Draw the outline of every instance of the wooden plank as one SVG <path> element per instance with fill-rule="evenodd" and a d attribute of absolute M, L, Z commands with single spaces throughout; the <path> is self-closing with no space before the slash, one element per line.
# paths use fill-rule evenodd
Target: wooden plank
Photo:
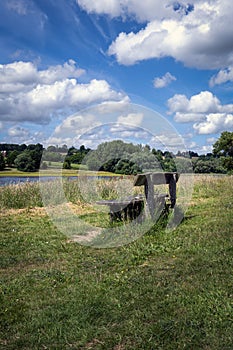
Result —
<path fill-rule="evenodd" d="M 118 221 L 127 220 L 127 219 L 132 220 L 136 219 L 139 223 L 140 222 L 142 218 L 141 213 L 143 211 L 144 205 L 144 199 L 143 197 L 139 195 L 140 196 L 133 196 L 124 200 L 104 200 L 96 202 L 96 204 L 103 205 L 107 205 L 109 208 L 109 212 L 110 222 L 113 223 L 114 221 Z"/>
<path fill-rule="evenodd" d="M 175 208 L 174 207 L 176 203 L 176 178 L 174 174 L 170 180 L 169 185 L 169 191 L 171 204 L 171 208 Z"/>
<path fill-rule="evenodd" d="M 152 173 L 151 176 L 151 178 L 153 185 L 168 184 L 170 180 L 170 177 L 168 173 Z"/>
<path fill-rule="evenodd" d="M 154 189 L 154 186 L 151 180 L 151 177 L 149 173 L 146 177 L 146 181 L 144 187 L 145 194 L 147 205 L 151 216 L 153 219 L 155 208 Z"/>
<path fill-rule="evenodd" d="M 140 186 L 145 185 L 147 177 L 147 176 L 151 174 L 152 173 L 145 173 L 141 174 L 137 174 L 134 179 L 134 186 Z"/>
<path fill-rule="evenodd" d="M 154 185 L 167 184 L 171 183 L 169 182 L 173 179 L 174 173 L 176 177 L 176 182 L 178 181 L 179 175 L 178 173 L 174 172 L 163 172 L 155 173 L 151 172 L 149 173 L 137 174 L 135 177 L 134 182 L 134 186 L 140 186 L 145 185 L 148 177 L 149 175 L 151 178 L 151 180 Z"/>

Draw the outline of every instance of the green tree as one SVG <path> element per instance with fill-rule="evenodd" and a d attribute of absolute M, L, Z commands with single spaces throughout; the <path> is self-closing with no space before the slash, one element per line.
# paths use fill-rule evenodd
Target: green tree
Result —
<path fill-rule="evenodd" d="M 63 164 L 63 169 L 71 169 L 71 164 L 69 159 L 66 159 Z"/>
<path fill-rule="evenodd" d="M 135 175 L 138 173 L 142 172 L 142 169 L 136 164 L 134 162 L 127 159 L 126 160 L 122 159 L 120 159 L 116 165 L 114 171 L 119 174 L 131 175 L 131 174 Z"/>
<path fill-rule="evenodd" d="M 7 156 L 7 163 L 9 167 L 12 167 L 14 164 L 14 162 L 17 157 L 20 153 L 19 151 L 15 150 L 11 151 L 10 151 Z"/>
<path fill-rule="evenodd" d="M 15 160 L 15 164 L 18 170 L 26 172 L 30 172 L 35 171 L 37 170 L 35 162 L 32 157 L 31 155 L 31 151 L 27 150 L 17 156 Z"/>
<path fill-rule="evenodd" d="M 220 157 L 223 167 L 229 172 L 233 172 L 233 132 L 224 131 L 223 133 L 222 131 L 220 138 L 217 140 L 213 146 L 213 154 L 218 157 Z"/>
<path fill-rule="evenodd" d="M 52 151 L 45 150 L 43 153 L 43 160 L 48 161 L 58 162 L 62 161 L 63 157 L 62 157 L 61 153 Z"/>
<path fill-rule="evenodd" d="M 222 166 L 221 162 L 221 159 L 212 157 L 211 159 L 207 157 L 206 158 L 202 157 L 202 158 L 195 159 L 193 162 L 193 168 L 195 173 L 225 173 L 228 171 Z"/>
<path fill-rule="evenodd" d="M 40 168 L 44 170 L 48 168 L 47 162 L 43 161 Z"/>
<path fill-rule="evenodd" d="M 0 152 L 0 171 L 3 170 L 4 170 L 5 166 L 5 162 L 3 154 Z"/>
<path fill-rule="evenodd" d="M 89 170 L 98 171 L 101 167 L 101 161 L 98 157 L 98 155 L 96 151 L 92 151 L 87 155 L 86 164 Z"/>
<path fill-rule="evenodd" d="M 227 157 L 228 156 L 233 157 L 233 132 L 223 131 L 225 132 L 222 132 L 220 137 L 215 143 L 213 146 L 213 154 L 217 156 L 223 156 Z"/>

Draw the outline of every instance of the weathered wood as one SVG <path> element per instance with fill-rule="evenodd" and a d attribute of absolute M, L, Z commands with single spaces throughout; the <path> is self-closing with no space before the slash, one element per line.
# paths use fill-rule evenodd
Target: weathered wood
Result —
<path fill-rule="evenodd" d="M 152 177 L 151 178 L 152 183 L 155 185 L 165 184 L 169 184 L 175 173 L 176 182 L 178 181 L 179 175 L 178 173 L 170 172 L 162 172 L 158 173 L 148 172 L 149 173 L 137 174 L 135 177 L 134 182 L 134 186 L 141 186 L 146 184 L 148 176 Z"/>
<path fill-rule="evenodd" d="M 154 186 L 151 180 L 151 178 L 150 173 L 146 175 L 146 179 L 145 183 L 144 188 L 145 193 L 146 201 L 151 217 L 153 217 L 155 208 L 154 191 Z"/>
<path fill-rule="evenodd" d="M 171 208 L 175 208 L 174 207 L 176 203 L 176 180 L 174 175 L 173 175 L 170 180 L 169 185 L 169 192 L 171 204 Z"/>
<path fill-rule="evenodd" d="M 158 206 L 154 197 L 154 185 L 168 184 L 169 186 L 169 193 L 171 204 L 171 208 L 175 208 L 174 207 L 176 203 L 176 184 L 179 178 L 179 174 L 175 172 L 154 173 L 150 172 L 152 173 L 146 173 L 135 175 L 134 186 L 144 186 L 145 196 L 146 198 L 146 202 L 148 206 L 151 217 L 153 218 L 155 214 L 155 209 L 161 205 L 161 201 Z M 165 201 L 164 204 L 165 206 Z"/>
<path fill-rule="evenodd" d="M 162 213 L 162 212 L 167 213 L 168 213 L 168 207 L 166 201 L 167 196 L 168 198 L 168 194 L 156 194 L 154 198 L 155 198 L 155 208 L 154 217 L 153 217 L 156 221 L 159 218 Z"/>
<path fill-rule="evenodd" d="M 134 180 L 134 184 L 132 185 L 136 186 L 140 186 L 145 185 L 145 184 L 147 181 L 147 176 L 152 174 L 150 173 L 142 173 L 144 174 L 139 174 L 135 175 Z"/>
<path fill-rule="evenodd" d="M 96 202 L 96 204 L 103 205 L 107 205 L 109 208 L 109 212 L 110 222 L 119 221 L 134 220 L 141 221 L 141 214 L 143 210 L 144 206 L 144 199 L 141 197 L 130 197 L 130 198 L 123 200 L 104 200 Z"/>
<path fill-rule="evenodd" d="M 154 185 L 167 184 L 169 185 L 169 194 L 171 204 L 171 208 L 174 208 L 176 201 L 176 184 L 179 178 L 179 173 L 164 172 L 166 173 L 155 173 L 149 172 L 147 173 L 139 174 L 135 176 L 134 186 L 144 186 L 145 197 L 145 201 L 152 219 L 155 219 L 157 215 L 159 215 L 163 209 L 168 210 L 165 199 L 168 195 L 164 194 L 154 194 Z M 142 217 L 142 213 L 144 206 L 144 201 L 142 197 L 132 196 L 122 200 L 108 200 L 98 201 L 97 204 L 102 205 L 107 205 L 109 209 L 110 222 L 118 221 L 135 220 L 139 221 Z"/>

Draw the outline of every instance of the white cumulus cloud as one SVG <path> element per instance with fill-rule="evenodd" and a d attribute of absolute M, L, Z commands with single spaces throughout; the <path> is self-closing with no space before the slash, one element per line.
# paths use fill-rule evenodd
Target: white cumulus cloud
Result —
<path fill-rule="evenodd" d="M 123 93 L 113 90 L 107 81 L 94 79 L 87 83 L 79 83 L 78 79 L 85 71 L 79 68 L 72 59 L 62 65 L 51 66 L 44 70 L 40 70 L 35 63 L 21 61 L 3 65 L 0 65 L 0 119 L 5 121 L 18 122 L 28 121 L 39 124 L 48 123 L 52 117 L 59 115 L 71 114 L 72 112 L 85 107 L 90 104 L 99 103 L 107 101 L 114 101 L 118 102 L 127 98 Z"/>
<path fill-rule="evenodd" d="M 200 123 L 195 123 L 193 126 L 195 130 L 196 130 L 198 134 L 215 134 L 225 130 L 231 131 L 232 130 L 233 132 L 233 114 L 219 113 L 214 113 L 216 114 L 210 113 L 212 114 L 207 115 L 205 121 Z"/>
<path fill-rule="evenodd" d="M 188 1 L 173 2 L 167 1 L 160 1 L 160 5 L 155 0 L 155 7 L 152 11 L 152 1 L 144 1 L 143 6 L 157 14 L 152 18 L 147 18 L 147 24 L 140 31 L 127 33 L 121 32 L 115 40 L 110 46 L 108 51 L 109 55 L 115 55 L 119 64 L 130 65 L 140 61 L 153 58 L 172 57 L 188 66 L 207 69 L 216 69 L 233 65 L 233 43 L 232 39 L 233 33 L 232 19 L 233 15 L 233 7 L 228 0 L 204 0 L 206 1 L 194 0 L 192 9 L 188 11 Z M 135 0 L 135 7 L 134 12 L 136 14 L 142 4 L 138 5 Z M 127 0 L 125 10 L 129 14 L 132 12 L 129 7 Z M 156 13 L 156 6 L 160 8 Z"/>
<path fill-rule="evenodd" d="M 232 66 L 225 69 L 220 70 L 217 75 L 216 75 L 211 78 L 209 83 L 211 87 L 216 86 L 214 85 L 219 85 L 228 82 L 233 82 L 233 66 Z"/>
<path fill-rule="evenodd" d="M 117 121 L 118 123 L 129 124 L 138 126 L 141 125 L 141 124 L 143 120 L 143 114 L 141 113 L 129 113 L 131 114 L 119 116 Z"/>
<path fill-rule="evenodd" d="M 119 16 L 121 13 L 121 5 L 120 1 L 112 0 L 94 0 L 96 1 L 90 0 L 77 0 L 78 5 L 87 11 L 87 12 L 101 14 L 107 14 L 113 16 L 111 17 Z"/>
<path fill-rule="evenodd" d="M 170 0 L 163 1 L 159 0 L 145 0 L 143 1 L 133 0 L 77 0 L 78 5 L 89 13 L 106 14 L 112 17 L 117 17 L 121 16 L 124 20 L 126 16 L 134 18 L 140 22 L 149 21 L 156 19 L 176 17 L 179 17 L 183 15 L 192 10 L 192 4 L 191 6 L 188 0 L 184 0 L 181 3 Z"/>
<path fill-rule="evenodd" d="M 174 120 L 181 123 L 190 122 L 194 123 L 193 127 L 198 134 L 213 134 L 218 133 L 225 130 L 233 130 L 233 104 L 229 104 L 223 105 L 218 98 L 208 91 L 205 91 L 193 96 L 189 99 L 184 95 L 175 95 L 168 100 L 168 105 L 169 109 L 168 114 L 174 114 Z"/>
<path fill-rule="evenodd" d="M 154 82 L 154 87 L 157 88 L 163 88 L 169 85 L 172 81 L 176 81 L 176 77 L 171 74 L 172 73 L 167 72 L 164 76 L 160 77 L 157 77 L 155 78 L 153 84 Z"/>

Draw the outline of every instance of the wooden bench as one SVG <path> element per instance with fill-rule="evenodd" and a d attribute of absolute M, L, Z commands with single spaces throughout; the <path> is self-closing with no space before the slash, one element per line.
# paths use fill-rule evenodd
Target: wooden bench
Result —
<path fill-rule="evenodd" d="M 135 175 L 134 186 L 144 186 L 144 190 L 146 201 L 150 214 L 153 219 L 156 207 L 160 205 L 166 205 L 165 200 L 166 197 L 169 197 L 170 201 L 170 208 L 174 208 L 176 201 L 176 184 L 179 178 L 179 174 L 176 172 L 169 172 L 159 173 L 150 172 L 146 173 Z M 160 185 L 163 184 L 169 184 L 169 195 L 165 194 L 159 195 L 154 194 L 154 185 Z"/>
<path fill-rule="evenodd" d="M 113 200 L 105 200 L 97 201 L 96 204 L 101 205 L 107 205 L 109 209 L 110 222 L 118 221 L 135 220 L 138 222 L 142 222 L 142 212 L 144 208 L 145 202 L 149 210 L 150 215 L 153 219 L 156 217 L 156 213 L 160 214 L 163 209 L 168 210 L 168 206 L 166 203 L 166 198 L 170 198 L 170 207 L 174 208 L 176 201 L 176 184 L 179 178 L 179 174 L 177 173 L 165 172 L 167 173 L 157 173 L 149 172 L 147 173 L 139 174 L 135 176 L 134 181 L 134 186 L 144 186 L 144 191 L 145 195 L 132 196 L 125 199 Z M 154 191 L 154 185 L 160 185 L 163 184 L 169 184 L 169 194 L 156 194 Z"/>
<path fill-rule="evenodd" d="M 142 221 L 142 217 L 140 214 L 142 213 L 144 206 L 144 200 L 143 196 L 133 196 L 127 198 L 123 200 L 104 200 L 96 202 L 96 204 L 101 205 L 106 205 L 109 207 L 109 211 L 110 221 L 112 223 L 116 221 L 137 220 L 137 222 L 141 222 Z"/>

